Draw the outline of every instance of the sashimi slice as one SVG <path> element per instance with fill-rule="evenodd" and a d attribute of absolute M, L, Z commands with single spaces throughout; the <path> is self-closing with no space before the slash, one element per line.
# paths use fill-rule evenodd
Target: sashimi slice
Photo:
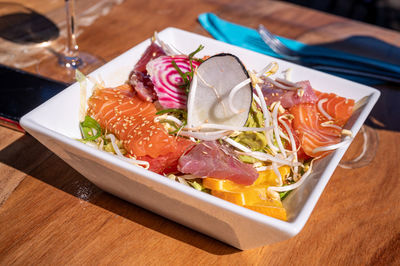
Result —
<path fill-rule="evenodd" d="M 164 50 L 159 46 L 153 42 L 152 42 L 148 48 L 147 48 L 142 56 L 135 66 L 133 70 L 130 74 L 129 79 L 130 84 L 134 86 L 134 88 L 137 93 L 139 98 L 145 101 L 153 102 L 153 101 L 157 100 L 157 96 L 154 90 L 153 83 L 152 83 L 148 74 L 146 68 L 147 63 L 152 60 L 161 56 L 164 56 L 165 54 Z"/>
<path fill-rule="evenodd" d="M 301 87 L 301 89 L 293 90 L 287 90 L 281 89 L 269 82 L 266 82 L 262 87 L 262 91 L 267 104 L 270 105 L 274 102 L 280 101 L 281 105 L 285 108 L 289 108 L 297 104 L 302 103 L 314 103 L 318 100 L 317 96 L 311 86 L 310 81 L 301 81 L 296 83 L 297 86 Z"/>
<path fill-rule="evenodd" d="M 187 151 L 196 144 L 193 142 L 183 138 L 177 137 L 176 139 L 177 143 L 177 147 L 176 151 L 170 152 L 164 155 L 161 155 L 155 158 L 153 158 L 147 155 L 143 156 L 137 157 L 138 160 L 143 160 L 149 162 L 150 165 L 149 170 L 157 173 L 162 174 L 178 173 L 178 161 L 181 156 Z"/>
<path fill-rule="evenodd" d="M 293 123 L 293 127 L 297 136 L 298 136 L 302 148 L 307 155 L 311 157 L 323 156 L 330 152 L 322 152 L 314 153 L 313 150 L 318 147 L 330 145 L 338 143 L 341 141 L 341 132 L 338 128 L 328 127 L 324 127 L 320 125 L 324 121 L 317 109 L 317 106 L 314 104 L 304 103 L 293 106 L 290 110 L 290 113 L 294 116 Z"/>
<path fill-rule="evenodd" d="M 321 101 L 322 108 L 332 117 L 334 122 L 341 127 L 345 124 L 352 114 L 355 102 L 353 99 L 348 99 L 337 95 L 333 93 L 323 93 L 316 91 L 315 92 L 318 98 L 318 102 Z"/>
<path fill-rule="evenodd" d="M 133 91 L 130 85 L 124 85 L 116 88 L 96 90 L 88 102 L 88 114 L 99 122 L 100 126 L 109 132 L 114 134 L 117 138 L 121 140 L 125 149 L 131 154 L 137 156 L 147 156 L 154 158 L 171 153 L 179 152 L 179 148 L 177 137 L 170 136 L 161 123 L 154 122 L 156 109 L 153 103 L 147 102 L 142 100 L 137 97 L 132 97 Z M 184 141 L 191 142 L 185 139 Z"/>
<path fill-rule="evenodd" d="M 279 126 L 286 135 L 289 136 L 289 133 L 286 128 L 282 123 L 281 120 L 288 126 L 288 129 L 293 136 L 295 147 L 297 151 L 297 159 L 300 160 L 305 160 L 310 158 L 310 156 L 306 155 L 300 144 L 300 140 L 293 127 L 293 119 L 289 119 L 288 115 L 291 114 L 287 111 L 284 112 L 286 113 L 281 114 L 278 120 L 278 122 Z M 292 150 L 292 143 L 286 140 L 285 145 L 285 149 L 290 150 Z"/>
<path fill-rule="evenodd" d="M 178 170 L 183 173 L 192 174 L 201 177 L 211 177 L 221 179 L 227 179 L 239 184 L 250 185 L 257 179 L 258 175 L 257 171 L 252 166 L 242 162 L 234 156 L 234 151 L 228 147 L 220 144 L 216 141 L 204 141 L 185 154 L 179 159 Z"/>

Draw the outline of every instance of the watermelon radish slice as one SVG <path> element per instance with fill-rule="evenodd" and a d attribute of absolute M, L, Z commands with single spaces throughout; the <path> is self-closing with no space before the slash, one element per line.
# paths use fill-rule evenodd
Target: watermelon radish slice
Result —
<path fill-rule="evenodd" d="M 251 107 L 253 90 L 247 70 L 237 57 L 231 54 L 222 53 L 213 56 L 206 60 L 198 67 L 192 80 L 189 93 L 187 106 L 188 110 L 188 128 L 200 128 L 199 131 L 215 131 L 215 129 L 201 129 L 201 125 L 205 123 L 217 124 L 241 127 L 245 125 Z M 237 85 L 241 83 L 245 85 L 240 85 L 241 89 L 237 89 Z M 231 91 L 236 87 L 235 92 Z M 248 80 L 248 82 L 243 81 Z"/>

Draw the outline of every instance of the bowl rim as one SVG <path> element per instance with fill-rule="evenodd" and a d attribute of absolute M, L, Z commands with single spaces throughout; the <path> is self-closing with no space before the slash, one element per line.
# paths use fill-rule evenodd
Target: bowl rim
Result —
<path fill-rule="evenodd" d="M 338 161 L 327 173 L 324 171 L 308 196 L 300 210 L 292 220 L 288 221 L 284 221 L 259 213 L 192 188 L 171 180 L 151 171 L 138 167 L 120 159 L 118 157 L 103 151 L 98 150 L 85 144 L 46 127 L 38 121 L 35 115 L 50 102 L 60 99 L 68 90 L 72 90 L 79 83 L 75 82 L 64 90 L 22 117 L 20 121 L 21 126 L 29 133 L 36 132 L 48 137 L 56 140 L 68 146 L 78 150 L 99 160 L 105 161 L 125 170 L 148 179 L 190 196 L 206 202 L 228 211 L 265 225 L 281 230 L 292 236 L 298 234 L 302 229 L 308 220 L 318 200 L 326 186 L 338 164 Z M 272 59 L 279 62 L 286 62 L 283 60 L 257 53 L 246 49 L 228 44 L 200 35 L 172 27 L 169 27 L 159 32 L 159 36 L 171 34 L 189 35 L 209 41 L 222 43 L 228 46 L 234 47 L 245 53 L 249 52 L 258 54 L 268 59 Z M 381 94 L 377 89 L 366 86 L 371 90 L 371 97 L 357 119 L 355 124 L 358 131 L 369 114 Z M 141 45 L 149 40 L 145 40 L 113 59 L 105 65 L 93 72 L 90 74 L 95 74 L 101 71 L 104 66 L 109 66 L 129 52 Z M 335 160 L 339 161 L 346 151 L 350 143 L 349 144 L 335 151 L 330 160 Z M 359 84 L 354 82 L 346 80 L 349 83 Z M 323 175 L 327 175 L 327 177 L 321 178 Z M 342 78 L 334 77 L 337 80 Z M 301 66 L 297 66 L 299 67 L 308 68 Z"/>

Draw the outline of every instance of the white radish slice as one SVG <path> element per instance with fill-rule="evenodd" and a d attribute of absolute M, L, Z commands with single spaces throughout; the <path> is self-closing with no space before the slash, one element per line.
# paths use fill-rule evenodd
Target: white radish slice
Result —
<path fill-rule="evenodd" d="M 231 90 L 240 83 L 250 78 L 248 72 L 238 58 L 231 54 L 222 53 L 213 56 L 206 60 L 198 67 L 192 80 L 187 103 L 188 115 L 187 120 L 189 128 L 194 128 L 206 123 L 242 127 L 246 123 L 251 106 L 252 100 L 252 87 L 251 83 L 245 85 L 234 93 L 234 97 L 229 102 L 229 97 Z M 233 112 L 229 105 L 231 103 L 238 112 Z M 202 129 L 202 131 L 213 131 L 216 129 Z"/>

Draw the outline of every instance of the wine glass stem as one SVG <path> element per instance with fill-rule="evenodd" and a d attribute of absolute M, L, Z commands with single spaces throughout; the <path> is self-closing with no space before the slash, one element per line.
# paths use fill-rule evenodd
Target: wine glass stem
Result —
<path fill-rule="evenodd" d="M 65 0 L 65 4 L 67 23 L 67 43 L 65 55 L 63 59 L 63 64 L 67 67 L 77 68 L 83 63 L 79 57 L 79 53 L 78 46 L 76 40 L 76 31 L 75 8 L 75 0 Z"/>

